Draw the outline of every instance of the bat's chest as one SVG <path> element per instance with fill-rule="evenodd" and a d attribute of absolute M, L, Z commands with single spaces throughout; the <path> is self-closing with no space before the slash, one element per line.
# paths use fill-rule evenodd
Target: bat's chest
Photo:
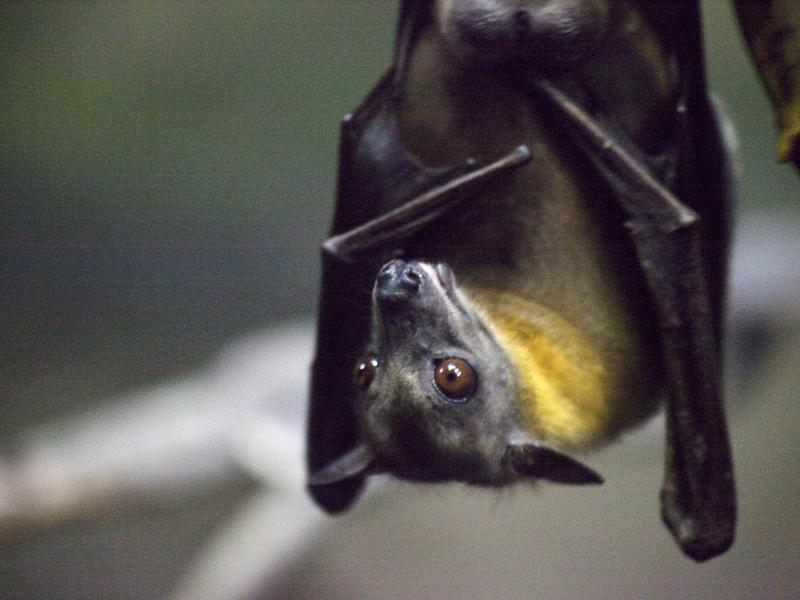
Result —
<path fill-rule="evenodd" d="M 629 298 L 647 295 L 639 286 L 641 281 L 631 274 L 639 271 L 618 207 L 570 145 L 553 139 L 545 129 L 532 129 L 530 137 L 518 140 L 531 148 L 533 157 L 531 163 L 493 182 L 423 231 L 413 241 L 414 253 L 425 260 L 447 262 L 462 281 L 484 288 L 510 291 L 563 312 L 569 319 L 589 329 L 606 330 L 609 322 L 629 322 L 625 308 L 630 306 Z"/>
<path fill-rule="evenodd" d="M 397 109 L 402 143 L 422 162 L 432 168 L 458 164 L 471 157 L 486 163 L 498 159 L 523 144 L 531 150 L 531 161 L 522 167 L 498 177 L 418 235 L 413 245 L 421 257 L 451 263 L 458 274 L 485 286 L 512 288 L 549 306 L 562 305 L 570 316 L 592 323 L 626 302 L 624 297 L 641 282 L 627 274 L 637 271 L 637 264 L 616 202 L 564 128 L 564 124 L 543 106 L 521 76 L 510 77 L 489 69 L 479 69 L 458 61 L 434 30 L 423 32 L 410 62 L 404 97 Z M 671 96 L 664 58 L 658 40 L 639 13 L 624 1 L 618 8 L 606 39 L 586 64 L 568 74 L 575 85 L 602 105 L 607 114 L 620 115 L 620 126 L 639 139 Z"/>
<path fill-rule="evenodd" d="M 513 291 L 549 307 L 556 307 L 581 326 L 597 330 L 607 328 L 608 322 L 638 320 L 639 303 L 629 299 L 646 297 L 639 271 L 618 204 L 558 120 L 527 92 L 511 86 L 490 72 L 465 73 L 452 64 L 435 36 L 420 41 L 406 84 L 407 98 L 400 107 L 399 120 L 403 142 L 426 166 L 457 165 L 470 156 L 487 163 L 506 155 L 521 144 L 531 149 L 530 163 L 499 176 L 418 234 L 411 242 L 411 253 L 427 260 L 448 262 L 459 277 L 480 286 Z M 639 80 L 656 80 L 645 73 Z"/>

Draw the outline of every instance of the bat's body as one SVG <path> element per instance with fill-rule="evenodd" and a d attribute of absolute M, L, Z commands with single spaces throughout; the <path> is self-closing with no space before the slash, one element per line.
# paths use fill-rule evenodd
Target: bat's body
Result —
<path fill-rule="evenodd" d="M 446 217 L 433 223 L 404 246 L 407 256 L 450 265 L 468 298 L 502 339 L 521 377 L 541 390 L 521 389 L 522 411 L 539 438 L 575 447 L 601 440 L 652 411 L 660 399 L 651 391 L 658 388 L 657 337 L 647 292 L 619 211 L 602 182 L 587 174 L 587 165 L 548 110 L 532 102 L 529 94 L 506 76 L 489 70 L 478 71 L 448 51 L 447 43 L 433 25 L 421 34 L 409 61 L 403 96 L 397 104 L 401 136 L 408 150 L 426 165 L 434 167 L 463 163 L 469 157 L 488 160 L 502 156 L 523 143 L 531 149 L 533 160 L 477 193 Z M 618 5 L 614 12 L 613 30 L 598 47 L 590 64 L 570 76 L 581 78 L 589 90 L 600 72 L 611 73 L 620 60 L 639 62 L 637 76 L 604 80 L 597 93 L 625 106 L 636 106 L 636 111 L 623 111 L 633 138 L 640 138 L 648 118 L 668 106 L 670 89 L 663 55 L 656 37 L 637 13 Z M 564 366 L 548 370 L 539 366 L 551 362 L 544 354 Z M 539 340 L 533 346 L 515 341 L 524 338 Z M 646 47 L 654 60 L 641 60 Z M 544 387 L 562 392 L 543 395 Z M 644 88 L 648 102 L 638 102 Z"/>
<path fill-rule="evenodd" d="M 351 503 L 367 473 L 384 470 L 408 479 L 502 485 L 526 476 L 570 483 L 598 483 L 600 476 L 563 452 L 593 446 L 647 417 L 668 396 L 668 467 L 663 494 L 664 518 L 688 554 L 703 560 L 725 549 L 733 539 L 733 492 L 724 422 L 718 391 L 719 329 L 728 238 L 724 155 L 704 86 L 696 2 L 683 2 L 680 9 L 630 0 L 405 0 L 394 67 L 343 126 L 337 209 L 332 237 L 325 245 L 321 305 L 309 427 L 311 493 L 326 510 L 339 511 Z"/>

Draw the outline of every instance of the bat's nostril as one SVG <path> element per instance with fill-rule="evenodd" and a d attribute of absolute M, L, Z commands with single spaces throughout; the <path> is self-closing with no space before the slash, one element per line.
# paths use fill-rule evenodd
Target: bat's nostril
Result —
<path fill-rule="evenodd" d="M 381 269 L 380 273 L 382 274 L 386 273 L 392 275 L 396 274 L 398 270 L 404 266 L 405 262 L 399 259 L 395 259 L 386 263 Z"/>
<path fill-rule="evenodd" d="M 401 285 L 410 290 L 416 290 L 419 288 L 422 278 L 419 270 L 412 267 L 407 267 L 403 270 Z"/>
<path fill-rule="evenodd" d="M 384 265 L 379 272 L 377 278 L 380 283 L 387 284 L 391 281 L 396 278 L 399 270 L 404 265 L 403 261 L 396 259 L 389 262 Z"/>
<path fill-rule="evenodd" d="M 378 274 L 375 287 L 375 298 L 385 306 L 391 306 L 395 308 L 403 306 L 409 307 L 425 295 L 423 291 L 423 285 L 426 275 L 422 266 L 415 262 L 392 261 L 384 266 Z"/>

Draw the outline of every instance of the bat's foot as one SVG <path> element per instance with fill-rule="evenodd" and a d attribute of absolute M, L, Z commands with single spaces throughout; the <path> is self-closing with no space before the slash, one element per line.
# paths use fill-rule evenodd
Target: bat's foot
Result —
<path fill-rule="evenodd" d="M 720 555 L 727 551 L 733 543 L 735 536 L 735 517 L 732 518 L 727 510 L 717 510 L 709 509 L 693 514 L 680 505 L 675 494 L 663 489 L 661 493 L 662 511 L 661 515 L 663 521 L 684 553 L 697 562 L 702 562 Z"/>

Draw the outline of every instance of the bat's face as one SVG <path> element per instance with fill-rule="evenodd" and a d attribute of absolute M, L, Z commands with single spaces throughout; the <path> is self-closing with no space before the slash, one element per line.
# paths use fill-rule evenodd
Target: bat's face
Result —
<path fill-rule="evenodd" d="M 534 64 L 541 68 L 560 68 L 580 62 L 592 52 L 606 27 L 609 9 L 607 0 L 434 0 L 434 11 L 438 28 L 458 56 L 483 63 L 494 64 L 511 60 Z"/>
<path fill-rule="evenodd" d="M 501 463 L 509 435 L 517 421 L 515 403 L 516 387 L 514 374 L 504 351 L 481 318 L 458 289 L 452 271 L 445 266 L 416 262 L 391 261 L 380 270 L 374 286 L 372 340 L 365 356 L 356 367 L 356 382 L 361 391 L 359 413 L 365 440 L 375 453 L 381 467 L 403 477 L 428 480 L 457 479 L 478 482 L 489 482 L 502 477 Z"/>
<path fill-rule="evenodd" d="M 354 375 L 360 394 L 357 407 L 363 442 L 310 478 L 311 485 L 323 485 L 368 472 L 387 472 L 406 479 L 433 481 L 458 480 L 487 485 L 501 485 L 523 476 L 548 479 L 568 483 L 599 483 L 600 476 L 570 457 L 527 438 L 521 430 L 517 402 L 518 388 L 516 370 L 489 326 L 458 289 L 452 271 L 444 265 L 394 260 L 384 265 L 377 276 L 373 292 L 372 338 L 364 357 L 357 364 Z"/>

